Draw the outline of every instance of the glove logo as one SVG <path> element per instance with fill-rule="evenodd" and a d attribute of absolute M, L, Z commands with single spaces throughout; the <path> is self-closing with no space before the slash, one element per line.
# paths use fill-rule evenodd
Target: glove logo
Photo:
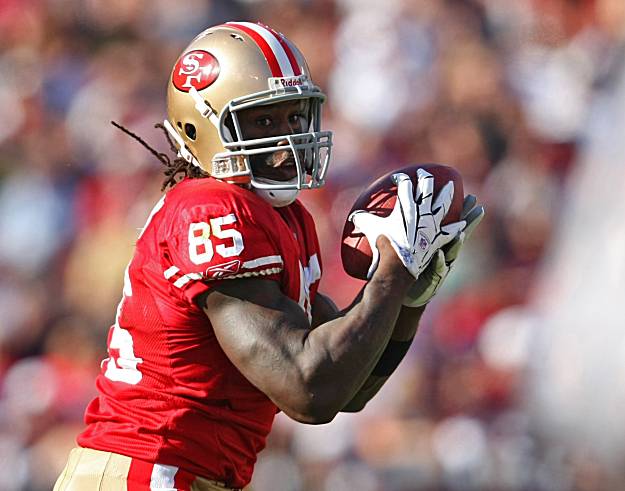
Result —
<path fill-rule="evenodd" d="M 177 89 L 184 92 L 189 92 L 192 86 L 198 91 L 206 88 L 215 82 L 219 75 L 220 67 L 218 60 L 209 52 L 202 50 L 193 50 L 182 55 L 174 67 L 172 74 L 172 82 Z"/>
<path fill-rule="evenodd" d="M 419 248 L 423 251 L 427 250 L 430 245 L 430 242 L 426 236 L 422 232 L 418 232 L 418 244 Z"/>

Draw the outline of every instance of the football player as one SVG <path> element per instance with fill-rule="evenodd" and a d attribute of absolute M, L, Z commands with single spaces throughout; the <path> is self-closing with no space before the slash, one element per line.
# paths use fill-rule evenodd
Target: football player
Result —
<path fill-rule="evenodd" d="M 415 190 L 407 175 L 397 173 L 398 199 L 394 212 L 386 219 L 360 212 L 351 217 L 377 251 L 366 286 L 348 309 L 339 312 L 331 300 L 317 291 L 323 268 L 313 218 L 297 199 L 299 191 L 323 186 L 331 153 L 332 133 L 321 129 L 321 107 L 325 96 L 312 80 L 303 56 L 289 40 L 264 24 L 232 22 L 205 30 L 190 43 L 173 68 L 168 87 L 168 118 L 163 124 L 180 157 L 169 168 L 166 183 L 172 186 L 153 209 L 137 241 L 134 255 L 126 270 L 122 299 L 108 338 L 108 353 L 97 381 L 98 396 L 87 406 L 85 427 L 54 490 L 208 490 L 239 489 L 249 483 L 258 452 L 262 450 L 277 410 L 302 423 L 327 423 L 340 411 L 359 411 L 396 368 L 409 347 L 424 307 L 443 281 L 466 236 L 482 218 L 483 210 L 468 197 L 462 221 L 440 227 L 454 190 L 449 183 L 432 203 L 432 175 L 421 173 Z"/>

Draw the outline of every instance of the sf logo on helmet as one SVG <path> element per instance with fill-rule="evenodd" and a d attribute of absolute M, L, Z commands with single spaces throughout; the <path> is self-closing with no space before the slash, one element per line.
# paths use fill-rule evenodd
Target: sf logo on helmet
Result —
<path fill-rule="evenodd" d="M 214 83 L 219 74 L 220 68 L 219 63 L 215 57 L 209 52 L 202 50 L 193 50 L 182 55 L 177 62 L 172 73 L 172 82 L 177 89 L 184 92 L 189 92 L 192 86 L 197 90 L 202 90 Z"/>

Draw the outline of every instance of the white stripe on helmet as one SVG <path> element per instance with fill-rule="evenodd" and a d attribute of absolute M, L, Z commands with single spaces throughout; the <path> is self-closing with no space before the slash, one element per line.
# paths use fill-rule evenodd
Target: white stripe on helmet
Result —
<path fill-rule="evenodd" d="M 283 77 L 292 77 L 296 75 L 291 65 L 288 55 L 283 47 L 272 32 L 258 24 L 247 22 L 237 22 L 237 23 L 255 31 L 258 34 L 266 41 L 276 57 L 283 75 Z"/>

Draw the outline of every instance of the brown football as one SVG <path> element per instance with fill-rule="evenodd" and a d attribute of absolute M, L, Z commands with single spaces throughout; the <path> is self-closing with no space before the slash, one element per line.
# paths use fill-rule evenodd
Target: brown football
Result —
<path fill-rule="evenodd" d="M 460 220 L 464 197 L 462 177 L 453 167 L 437 164 L 414 164 L 390 172 L 377 179 L 364 191 L 357 198 L 348 215 L 357 210 L 364 210 L 383 217 L 388 216 L 392 211 L 395 204 L 397 187 L 392 181 L 391 176 L 399 171 L 409 175 L 416 190 L 417 179 L 416 170 L 421 168 L 434 175 L 434 189 L 435 197 L 442 187 L 450 180 L 454 182 L 454 193 L 451 206 L 442 223 L 445 224 Z M 341 256 L 344 269 L 351 276 L 359 279 L 366 280 L 368 270 L 372 260 L 372 253 L 371 248 L 366 238 L 363 234 L 354 231 L 354 224 L 347 219 L 342 233 Z"/>

